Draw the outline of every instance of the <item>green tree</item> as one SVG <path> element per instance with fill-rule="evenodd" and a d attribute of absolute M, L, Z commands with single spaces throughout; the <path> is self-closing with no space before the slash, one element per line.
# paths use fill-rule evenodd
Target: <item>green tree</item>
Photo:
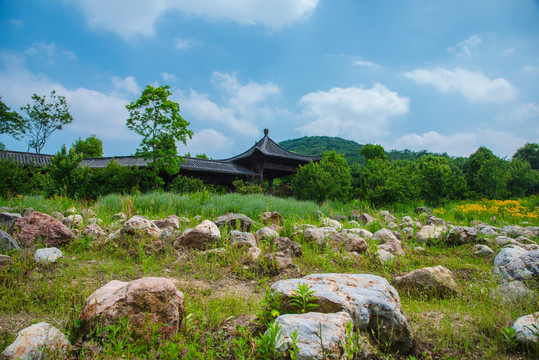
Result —
<path fill-rule="evenodd" d="M 425 200 L 430 204 L 439 206 L 444 199 L 457 199 L 462 197 L 466 189 L 466 183 L 462 173 L 452 162 L 449 158 L 442 157 L 431 155 L 421 157 L 418 161 L 418 178 L 417 184 L 421 198 Z"/>
<path fill-rule="evenodd" d="M 158 174 L 161 169 L 172 175 L 178 173 L 181 158 L 177 156 L 175 142 L 182 141 L 185 145 L 187 137 L 192 138 L 193 132 L 187 129 L 189 123 L 181 117 L 179 104 L 168 99 L 172 94 L 168 85 L 155 88 L 148 84 L 139 99 L 126 106 L 131 116 L 127 119 L 127 127 L 143 137 L 140 146 L 136 151 L 136 155 L 150 161 L 149 166 L 152 170 L 154 181 L 154 187 L 157 188 L 160 180 Z"/>
<path fill-rule="evenodd" d="M 377 158 L 379 158 L 383 160 L 387 160 L 388 158 L 383 147 L 380 145 L 366 144 L 362 146 L 360 150 L 360 154 L 364 156 L 367 160 L 371 160 Z"/>
<path fill-rule="evenodd" d="M 292 189 L 298 198 L 305 200 L 314 200 L 320 203 L 328 199 L 345 201 L 349 199 L 351 187 L 351 179 L 350 170 L 343 155 L 338 154 L 334 151 L 324 152 L 321 162 L 316 163 L 310 162 L 311 163 L 299 167 L 297 173 L 292 182 Z"/>
<path fill-rule="evenodd" d="M 0 95 L 0 134 L 6 134 L 11 136 L 18 140 L 26 133 L 27 124 L 24 118 L 15 111 L 13 111 L 2 101 L 2 97 Z M 1 144 L 2 148 L 3 146 L 2 142 Z"/>
<path fill-rule="evenodd" d="M 103 144 L 101 139 L 98 139 L 94 134 L 84 140 L 80 138 L 73 143 L 72 148 L 74 148 L 75 152 L 83 155 L 83 158 L 94 158 L 103 156 Z"/>
<path fill-rule="evenodd" d="M 513 156 L 513 159 L 519 159 L 527 161 L 531 166 L 531 168 L 535 170 L 539 170 L 539 143 L 526 143 L 523 147 L 519 148 Z"/>
<path fill-rule="evenodd" d="M 524 160 L 516 158 L 514 158 L 509 164 L 509 177 L 507 185 L 507 189 L 512 197 L 522 197 L 535 194 L 539 191 L 539 171 L 532 169 L 530 163 Z"/>
<path fill-rule="evenodd" d="M 80 167 L 83 158 L 82 154 L 78 153 L 72 148 L 68 151 L 64 144 L 61 149 L 51 159 L 51 163 L 48 165 L 47 170 L 50 180 L 46 192 L 47 196 L 58 195 L 67 196 L 73 198 L 80 198 L 84 197 L 84 191 L 89 180 L 90 169 L 87 167 Z"/>
<path fill-rule="evenodd" d="M 477 174 L 484 163 L 489 160 L 494 160 L 498 158 L 492 152 L 492 151 L 485 147 L 480 147 L 475 153 L 471 154 L 467 161 L 465 162 L 464 167 L 464 173 L 466 180 L 469 189 L 477 193 L 477 194 L 481 193 L 481 183 L 477 178 Z"/>
<path fill-rule="evenodd" d="M 25 111 L 28 118 L 26 120 L 28 127 L 27 134 L 30 138 L 28 144 L 28 151 L 32 148 L 36 153 L 40 153 L 46 142 L 53 132 L 57 130 L 62 130 L 63 126 L 71 123 L 74 119 L 69 112 L 69 107 L 64 96 L 57 96 L 55 91 L 52 89 L 49 102 L 45 94 L 42 98 L 36 94 L 32 95 L 33 104 L 28 104 L 24 107 L 21 107 L 21 110 Z"/>
<path fill-rule="evenodd" d="M 491 199 L 502 199 L 508 197 L 507 184 L 509 177 L 509 170 L 507 164 L 507 162 L 497 157 L 493 157 L 483 162 L 474 179 L 476 192 L 481 195 Z"/>

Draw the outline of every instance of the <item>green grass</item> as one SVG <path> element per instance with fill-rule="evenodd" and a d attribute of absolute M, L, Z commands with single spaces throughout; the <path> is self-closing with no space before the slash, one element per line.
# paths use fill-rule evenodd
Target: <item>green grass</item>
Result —
<path fill-rule="evenodd" d="M 127 325 L 121 322 L 81 343 L 67 356 L 79 359 L 145 358 L 236 359 L 238 354 L 254 359 L 256 355 L 255 340 L 266 328 L 266 320 L 273 318 L 267 311 L 267 291 L 273 282 L 286 276 L 271 271 L 263 261 L 253 265 L 248 262 L 246 250 L 232 247 L 224 240 L 211 247 L 225 247 L 225 254 L 210 254 L 192 250 L 177 250 L 167 243 L 161 251 L 149 251 L 143 246 L 147 240 L 131 240 L 120 246 L 95 243 L 80 237 L 62 249 L 64 256 L 57 264 L 45 266 L 35 264 L 32 253 L 12 254 L 12 264 L 0 270 L 0 326 L 7 330 L 0 331 L 0 352 L 13 341 L 14 331 L 44 319 L 70 336 L 72 341 L 78 342 L 77 321 L 85 300 L 93 291 L 112 280 L 130 281 L 145 276 L 162 276 L 174 279 L 177 288 L 185 295 L 185 312 L 178 335 L 166 341 L 160 337 L 158 329 L 148 328 L 146 336 L 140 339 L 127 331 Z M 441 265 L 453 271 L 462 294 L 445 299 L 401 295 L 403 310 L 413 329 L 420 359 L 448 358 L 461 359 L 533 359 L 538 353 L 536 349 L 523 349 L 504 340 L 502 329 L 511 325 L 517 317 L 537 311 L 537 302 L 508 306 L 489 296 L 496 285 L 491 276 L 492 260 L 473 256 L 471 249 L 473 245 L 449 246 L 441 242 L 426 247 L 424 254 L 410 251 L 417 245 L 414 238 L 403 240 L 408 255 L 386 266 L 376 260 L 376 243 L 369 241 L 369 250 L 358 258 L 337 247 L 308 244 L 302 237 L 296 237 L 304 249 L 303 257 L 293 258 L 302 275 L 318 272 L 367 273 L 383 276 L 391 282 L 396 277 L 421 267 Z M 244 213 L 256 221 L 263 211 L 278 211 L 285 217 L 284 234 L 291 238 L 295 224 L 306 223 L 321 226 L 318 211 L 325 215 L 368 212 L 378 218 L 376 211 L 363 202 L 340 203 L 328 202 L 321 205 L 260 195 L 215 194 L 205 193 L 186 195 L 158 192 L 128 196 L 110 195 L 89 203 L 79 203 L 63 198 L 23 197 L 0 201 L 0 206 L 29 208 L 48 213 L 55 211 L 65 212 L 73 205 L 78 211 L 90 206 L 104 222 L 103 227 L 111 226 L 113 214 L 121 211 L 129 215 L 140 214 L 152 218 L 163 218 L 172 214 L 188 217 L 192 221 L 181 228 L 196 226 L 195 216 L 213 219 L 228 212 Z M 398 221 L 405 214 L 416 218 L 411 205 L 394 207 Z M 383 220 L 379 220 L 366 228 L 373 232 L 383 226 Z M 409 359 L 405 356 L 379 354 L 382 359 Z M 271 243 L 262 243 L 261 248 L 271 252 Z M 448 210 L 446 220 L 458 222 Z M 229 229 L 224 229 L 221 234 L 226 237 Z M 505 223 L 502 218 L 497 225 L 502 227 Z M 352 226 L 345 221 L 345 227 Z"/>

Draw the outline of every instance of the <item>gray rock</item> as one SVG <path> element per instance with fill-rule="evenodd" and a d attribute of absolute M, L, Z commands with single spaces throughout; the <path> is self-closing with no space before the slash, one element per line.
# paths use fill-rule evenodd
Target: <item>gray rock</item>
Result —
<path fill-rule="evenodd" d="M 167 219 L 157 220 L 152 220 L 153 223 L 161 230 L 167 227 L 171 227 L 173 229 L 179 229 L 180 218 L 175 215 L 171 215 L 166 218 Z"/>
<path fill-rule="evenodd" d="M 91 238 L 94 240 L 105 237 L 106 233 L 99 225 L 95 224 L 91 224 L 86 226 L 83 230 L 83 235 Z"/>
<path fill-rule="evenodd" d="M 216 225 L 212 222 L 208 220 L 204 220 L 203 222 L 198 225 L 193 229 L 186 230 L 174 244 L 175 247 L 183 246 L 187 248 L 204 249 L 208 244 L 217 242 L 221 237 L 220 231 Z"/>
<path fill-rule="evenodd" d="M 2 354 L 5 359 L 35 360 L 49 358 L 49 359 L 58 358 L 63 354 L 70 345 L 69 341 L 66 336 L 54 327 L 46 323 L 42 322 L 19 331 L 16 340 L 4 350 Z"/>
<path fill-rule="evenodd" d="M 373 217 L 367 213 L 363 213 L 359 215 L 358 216 L 355 220 L 356 220 L 366 225 L 376 221 L 374 217 Z"/>
<path fill-rule="evenodd" d="M 322 225 L 325 227 L 331 227 L 338 230 L 341 230 L 343 227 L 341 223 L 339 221 L 328 218 L 324 218 L 323 220 L 322 218 Z"/>
<path fill-rule="evenodd" d="M 258 260 L 262 254 L 262 250 L 260 248 L 256 247 L 252 247 L 248 249 L 247 254 L 248 258 L 253 262 Z"/>
<path fill-rule="evenodd" d="M 539 283 L 539 250 L 528 251 L 518 246 L 512 245 L 508 245 L 501 250 L 494 260 L 494 264 L 493 275 L 499 280 L 503 282 L 518 280 L 524 281 L 532 279 Z"/>
<path fill-rule="evenodd" d="M 432 214 L 434 212 L 431 209 L 425 206 L 421 206 L 423 207 L 418 207 L 414 209 L 414 212 L 418 214 L 424 213 L 428 214 Z"/>
<path fill-rule="evenodd" d="M 379 249 L 377 252 L 377 256 L 379 261 L 383 264 L 390 263 L 395 261 L 395 255 L 385 250 Z"/>
<path fill-rule="evenodd" d="M 63 225 L 69 226 L 73 228 L 76 228 L 82 225 L 83 221 L 83 217 L 80 215 L 76 214 L 74 215 L 70 215 L 64 218 L 62 221 L 65 224 Z"/>
<path fill-rule="evenodd" d="M 221 216 L 216 219 L 215 223 L 218 227 L 222 227 L 227 226 L 232 229 L 240 229 L 238 230 L 249 232 L 251 228 L 252 224 L 252 220 L 244 214 L 229 213 Z"/>
<path fill-rule="evenodd" d="M 340 312 L 333 314 L 327 314 L 315 312 L 301 314 L 287 314 L 279 316 L 275 321 L 281 328 L 282 336 L 276 347 L 282 351 L 291 348 L 292 341 L 291 339 L 292 333 L 297 332 L 297 344 L 300 349 L 298 354 L 297 360 L 303 360 L 314 359 L 318 360 L 333 359 L 342 359 L 344 355 L 344 345 L 347 339 L 346 328 L 346 324 L 353 321 L 349 314 L 345 312 Z M 327 353 L 327 355 L 323 353 L 322 344 Z"/>
<path fill-rule="evenodd" d="M 493 228 L 489 227 L 486 227 L 482 229 L 479 232 L 485 236 L 497 236 L 498 234 Z"/>
<path fill-rule="evenodd" d="M 343 230 L 343 232 L 356 234 L 362 238 L 367 239 L 371 239 L 373 235 L 371 232 L 365 229 L 357 228 L 351 228 L 353 229 L 349 229 Z"/>
<path fill-rule="evenodd" d="M 424 243 L 429 243 L 435 240 L 441 240 L 442 238 L 443 228 L 432 225 L 426 225 L 421 228 L 417 234 L 416 239 L 417 237 L 417 241 Z"/>
<path fill-rule="evenodd" d="M 6 228 L 7 228 L 11 227 L 16 219 L 21 217 L 21 215 L 17 213 L 4 212 L 0 212 L 0 226 Z"/>
<path fill-rule="evenodd" d="M 488 257 L 486 258 L 493 256 L 494 252 L 491 248 L 485 245 L 480 244 L 476 244 L 472 249 L 475 255 L 482 257 Z"/>
<path fill-rule="evenodd" d="M 276 248 L 277 251 L 283 251 L 287 249 L 289 249 L 293 256 L 302 256 L 303 252 L 302 246 L 298 243 L 286 237 L 279 237 L 274 240 L 274 244 Z"/>
<path fill-rule="evenodd" d="M 402 229 L 402 233 L 408 237 L 413 237 L 414 233 L 414 229 L 411 227 L 405 227 Z"/>
<path fill-rule="evenodd" d="M 18 243 L 12 236 L 5 232 L 1 230 L 0 231 L 0 251 L 4 252 L 8 252 L 13 250 L 20 251 L 21 251 L 21 249 Z"/>
<path fill-rule="evenodd" d="M 277 281 L 271 286 L 271 291 L 281 293 L 283 297 L 283 311 L 288 312 L 294 309 L 290 304 L 291 297 L 295 294 L 299 284 L 305 283 L 310 286 L 316 298 L 315 303 L 320 306 L 315 311 L 323 313 L 337 313 L 343 311 L 347 312 L 353 320 L 356 329 L 372 331 L 381 343 L 388 344 L 390 351 L 406 354 L 411 350 L 413 337 L 410 326 L 403 315 L 399 297 L 397 292 L 385 279 L 378 276 L 366 274 L 312 274 L 302 278 Z"/>
<path fill-rule="evenodd" d="M 279 236 L 278 232 L 266 226 L 262 228 L 255 232 L 255 237 L 258 239 L 263 239 L 272 240 L 278 237 Z"/>
<path fill-rule="evenodd" d="M 537 297 L 534 291 L 528 289 L 524 283 L 518 280 L 513 281 L 500 284 L 493 292 L 493 295 L 499 300 L 510 303 L 515 304 L 519 304 L 524 303 L 528 301 L 534 301 Z"/>
<path fill-rule="evenodd" d="M 502 233 L 507 236 L 509 237 L 516 238 L 516 237 L 524 235 L 524 231 L 523 231 L 522 227 L 521 227 L 517 225 L 507 225 L 502 228 Z"/>
<path fill-rule="evenodd" d="M 382 244 L 393 240 L 398 240 L 394 233 L 388 229 L 384 228 L 382 228 L 374 233 L 372 236 L 372 239 L 377 241 Z"/>
<path fill-rule="evenodd" d="M 394 255 L 403 256 L 405 255 L 405 252 L 402 246 L 402 244 L 400 240 L 392 240 L 378 246 L 378 250 L 381 251 L 386 251 Z"/>
<path fill-rule="evenodd" d="M 63 256 L 63 254 L 61 250 L 57 248 L 53 247 L 51 248 L 45 248 L 36 250 L 34 258 L 37 263 L 47 264 L 54 263 Z"/>
<path fill-rule="evenodd" d="M 256 244 L 255 236 L 252 234 L 248 232 L 242 232 L 237 230 L 233 230 L 229 232 L 229 240 L 233 246 L 242 247 L 254 247 L 258 244 Z"/>
<path fill-rule="evenodd" d="M 449 231 L 447 238 L 448 243 L 456 244 L 460 245 L 469 243 L 474 241 L 478 234 L 478 230 L 474 228 L 470 227 L 465 227 L 457 226 Z"/>
<path fill-rule="evenodd" d="M 425 294 L 431 296 L 444 297 L 448 295 L 453 295 L 458 294 L 459 290 L 451 270 L 439 265 L 434 267 L 428 267 L 415 270 L 405 275 L 395 278 L 394 283 L 395 287 L 401 291 L 405 291 L 412 294 Z"/>
<path fill-rule="evenodd" d="M 532 345 L 538 343 L 539 325 L 539 312 L 518 318 L 515 322 L 512 327 L 516 331 L 515 335 L 518 341 L 522 344 L 526 346 Z"/>
<path fill-rule="evenodd" d="M 64 215 L 57 211 L 52 211 L 50 215 L 54 218 L 60 221 L 63 221 L 65 217 L 64 216 Z"/>
<path fill-rule="evenodd" d="M 383 211 L 379 211 L 379 213 L 384 219 L 386 223 L 393 222 L 395 222 L 396 224 L 397 220 L 396 217 L 394 215 L 390 214 L 390 212 L 386 210 L 381 210 Z"/>

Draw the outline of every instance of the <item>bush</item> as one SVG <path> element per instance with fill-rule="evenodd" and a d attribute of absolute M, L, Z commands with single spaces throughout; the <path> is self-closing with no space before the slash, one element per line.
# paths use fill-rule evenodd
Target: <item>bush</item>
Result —
<path fill-rule="evenodd" d="M 204 190 L 206 189 L 210 191 L 215 191 L 214 186 L 209 184 L 205 184 L 201 179 L 186 177 L 187 176 L 178 175 L 168 186 L 168 190 L 173 192 L 180 193 L 192 193 Z"/>

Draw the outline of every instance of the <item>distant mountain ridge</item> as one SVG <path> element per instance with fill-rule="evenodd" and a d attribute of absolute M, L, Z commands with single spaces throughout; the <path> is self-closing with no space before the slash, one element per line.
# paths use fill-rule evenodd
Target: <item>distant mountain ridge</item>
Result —
<path fill-rule="evenodd" d="M 324 152 L 333 150 L 340 154 L 344 154 L 345 158 L 349 165 L 358 163 L 363 165 L 365 158 L 359 153 L 363 145 L 351 140 L 348 140 L 337 137 L 321 136 L 306 136 L 300 138 L 292 139 L 279 142 L 279 145 L 288 150 L 299 154 L 313 156 L 320 155 Z M 386 152 L 390 160 L 414 160 L 422 156 L 431 154 L 441 156 L 449 157 L 446 153 L 442 154 L 429 152 L 425 150 L 418 151 L 404 150 L 393 150 Z"/>

